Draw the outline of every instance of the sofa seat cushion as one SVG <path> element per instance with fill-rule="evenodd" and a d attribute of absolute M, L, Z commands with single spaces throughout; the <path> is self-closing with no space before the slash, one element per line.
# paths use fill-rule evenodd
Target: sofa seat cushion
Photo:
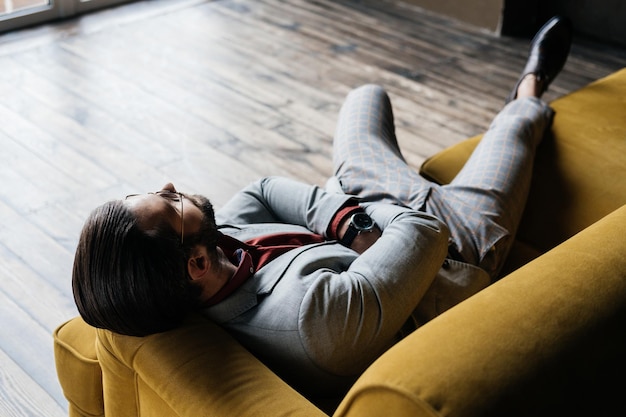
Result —
<path fill-rule="evenodd" d="M 517 237 L 518 241 L 542 253 L 552 248 L 626 203 L 626 115 L 626 68 L 554 101 L 550 104 L 556 112 L 552 128 L 538 149 L 530 195 Z M 482 136 L 476 136 L 443 151 L 428 159 L 421 167 L 421 174 L 441 184 L 450 182 L 459 171 L 479 141 Z"/>

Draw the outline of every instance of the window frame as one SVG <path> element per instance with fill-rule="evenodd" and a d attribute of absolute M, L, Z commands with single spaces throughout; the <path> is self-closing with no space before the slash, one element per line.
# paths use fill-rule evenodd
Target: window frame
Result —
<path fill-rule="evenodd" d="M 71 17 L 83 13 L 102 8 L 135 1 L 136 0 L 50 0 L 48 5 L 36 6 L 5 14 L 0 15 L 0 33 L 35 25 L 50 22 L 59 19 Z"/>

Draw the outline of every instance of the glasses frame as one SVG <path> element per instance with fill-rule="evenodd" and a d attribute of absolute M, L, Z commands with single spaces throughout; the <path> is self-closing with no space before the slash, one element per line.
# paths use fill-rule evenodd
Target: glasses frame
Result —
<path fill-rule="evenodd" d="M 184 242 L 184 206 L 183 201 L 184 197 L 182 193 L 178 192 L 174 192 L 165 190 L 160 191 L 147 193 L 161 197 L 169 201 L 180 202 L 181 231 L 180 240 L 180 245 L 183 246 Z M 130 194 L 125 197 L 126 199 L 140 195 L 141 194 Z"/>

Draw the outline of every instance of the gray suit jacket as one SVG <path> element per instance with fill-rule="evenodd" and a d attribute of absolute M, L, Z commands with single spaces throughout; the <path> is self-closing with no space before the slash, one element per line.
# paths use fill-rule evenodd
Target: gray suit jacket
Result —
<path fill-rule="evenodd" d="M 282 255 L 265 266 L 225 300 L 205 310 L 207 316 L 230 331 L 240 342 L 288 382 L 306 394 L 321 396 L 347 388 L 370 363 L 398 340 L 401 329 L 412 316 L 420 323 L 485 286 L 486 273 L 477 268 L 456 262 L 446 261 L 448 234 L 447 227 L 439 220 L 425 213 L 398 206 L 369 203 L 363 207 L 383 231 L 381 238 L 361 256 L 333 240 L 318 244 L 307 245 Z M 265 178 L 245 188 L 215 214 L 223 233 L 243 241 L 269 233 L 310 231 L 324 236 L 334 215 L 352 196 L 331 192 L 283 178 Z"/>

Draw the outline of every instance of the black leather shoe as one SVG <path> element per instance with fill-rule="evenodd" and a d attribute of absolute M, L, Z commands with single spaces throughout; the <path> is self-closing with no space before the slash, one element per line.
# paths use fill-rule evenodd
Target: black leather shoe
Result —
<path fill-rule="evenodd" d="M 544 93 L 563 67 L 567 59 L 570 50 L 572 39 L 572 26 L 570 20 L 564 17 L 555 16 L 546 23 L 536 34 L 531 43 L 528 60 L 524 69 L 514 88 L 506 99 L 506 104 L 516 98 L 519 85 L 526 76 L 530 74 L 534 74 L 540 83 L 540 95 Z"/>

